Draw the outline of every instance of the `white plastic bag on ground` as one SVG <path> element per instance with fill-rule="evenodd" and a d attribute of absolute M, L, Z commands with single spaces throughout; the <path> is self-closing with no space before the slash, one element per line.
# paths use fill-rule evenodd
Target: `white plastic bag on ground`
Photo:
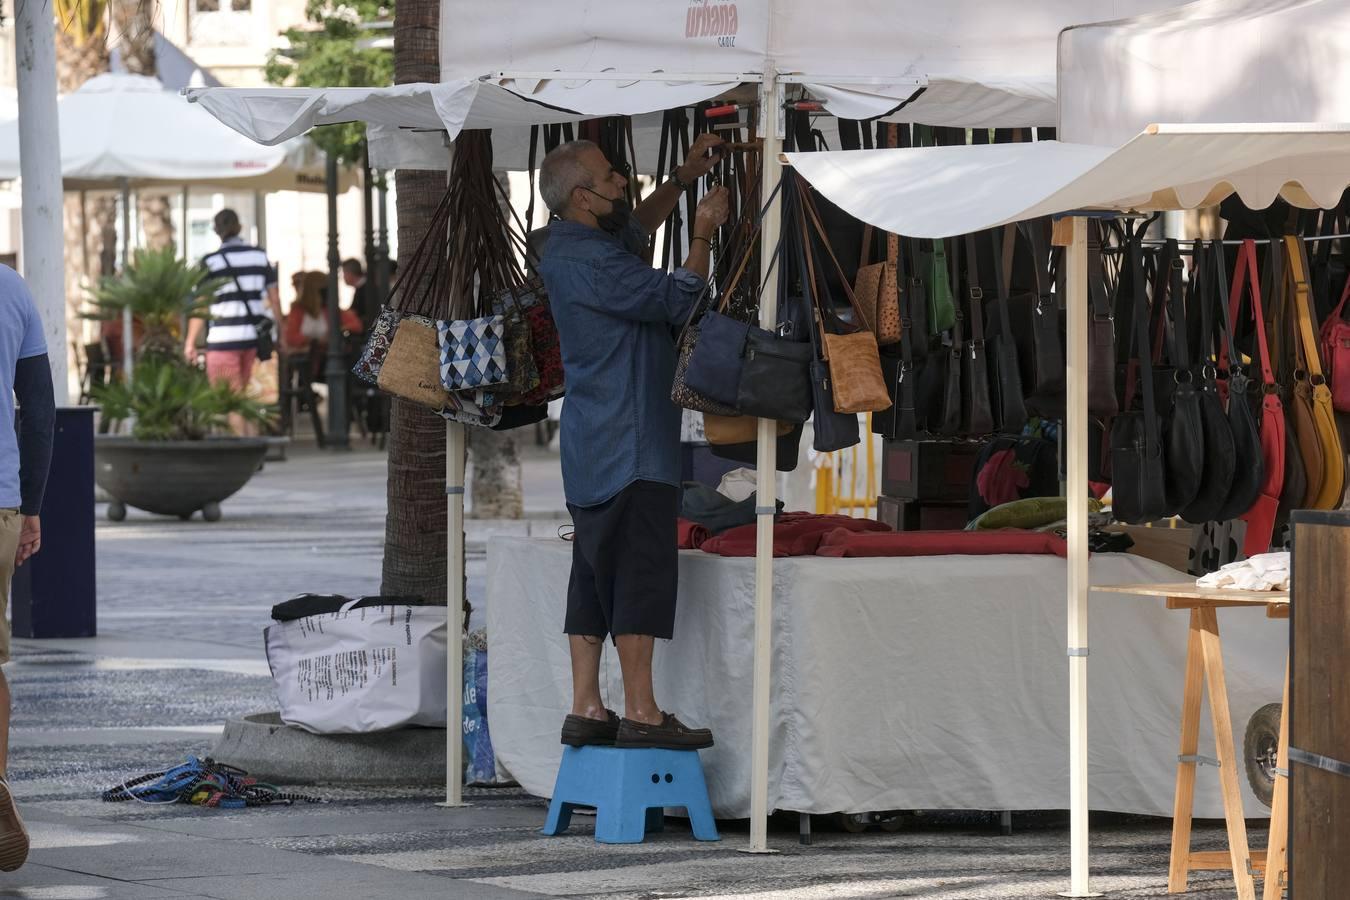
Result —
<path fill-rule="evenodd" d="M 281 721 L 317 734 L 366 733 L 412 725 L 446 727 L 447 606 L 384 605 L 355 608 L 355 599 L 338 612 L 307 616 L 289 622 L 277 622 L 265 629 L 266 653 L 279 700 Z"/>

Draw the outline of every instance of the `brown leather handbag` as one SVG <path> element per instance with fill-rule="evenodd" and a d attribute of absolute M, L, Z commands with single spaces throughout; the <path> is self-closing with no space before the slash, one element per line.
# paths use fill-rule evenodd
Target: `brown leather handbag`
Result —
<path fill-rule="evenodd" d="M 899 287 L 898 272 L 899 238 L 895 234 L 886 233 L 887 252 L 885 261 L 873 264 L 868 263 L 872 242 L 872 226 L 867 225 L 863 237 L 863 250 L 854 288 L 854 292 L 862 320 L 875 336 L 878 345 L 896 344 L 901 338 L 901 319 L 899 307 Z"/>
<path fill-rule="evenodd" d="M 836 412 L 846 414 L 884 411 L 893 405 L 882 374 L 876 338 L 872 331 L 860 324 L 864 316 L 830 245 L 808 188 L 803 186 L 801 197 L 807 220 L 814 229 L 838 275 L 848 300 L 859 318 L 859 324 L 848 324 L 838 316 L 829 297 L 822 292 L 812 292 L 822 323 L 831 326 L 834 332 L 822 327 L 823 353 L 829 366 Z M 806 234 L 805 251 L 808 270 L 815 281 L 812 243 Z"/>
<path fill-rule="evenodd" d="M 873 226 L 867 224 L 863 233 L 861 258 L 855 281 L 854 291 L 862 319 L 875 336 L 878 345 L 890 345 L 900 341 L 902 324 L 900 315 L 898 266 L 899 250 L 899 239 L 897 235 L 886 232 L 886 258 L 884 262 L 869 264 L 873 242 Z M 894 149 L 898 142 L 898 125 L 888 123 L 886 146 Z"/>
<path fill-rule="evenodd" d="M 1332 397 L 1323 374 L 1316 330 L 1312 324 L 1311 296 L 1305 247 L 1300 237 L 1289 235 L 1284 240 L 1288 261 L 1288 276 L 1294 303 L 1293 314 L 1296 320 L 1296 350 L 1298 361 L 1294 387 L 1296 418 L 1300 444 L 1309 478 L 1303 506 L 1310 509 L 1329 510 L 1339 508 L 1343 496 L 1345 459 L 1335 419 Z"/>
<path fill-rule="evenodd" d="M 704 432 L 707 443 L 719 446 L 746 443 L 757 440 L 759 419 L 748 416 L 725 416 L 704 412 L 703 417 Z M 793 423 L 776 422 L 776 435 L 781 438 L 793 430 Z"/>

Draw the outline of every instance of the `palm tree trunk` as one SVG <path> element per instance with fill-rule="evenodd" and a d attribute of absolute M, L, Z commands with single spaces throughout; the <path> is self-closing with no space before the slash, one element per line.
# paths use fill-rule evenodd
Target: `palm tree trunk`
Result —
<path fill-rule="evenodd" d="M 391 406 L 388 458 L 387 512 L 382 581 L 383 594 L 407 594 L 429 598 L 447 596 L 447 514 L 445 498 L 445 423 L 439 416 L 416 405 L 395 399 Z M 395 6 L 395 81 L 401 83 L 420 81 L 436 82 L 439 77 L 439 0 L 402 0 Z M 445 175 L 440 172 L 401 170 L 396 173 L 399 248 L 406 255 L 426 238 L 436 203 L 444 191 Z"/>

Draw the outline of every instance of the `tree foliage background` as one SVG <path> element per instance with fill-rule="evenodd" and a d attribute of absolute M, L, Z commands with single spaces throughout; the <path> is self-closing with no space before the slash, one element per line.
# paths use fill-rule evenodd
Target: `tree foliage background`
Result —
<path fill-rule="evenodd" d="M 306 6 L 307 27 L 291 28 L 282 33 L 290 47 L 272 51 L 265 68 L 265 78 L 272 85 L 311 87 L 380 87 L 393 85 L 394 69 L 393 52 L 371 45 L 375 40 L 393 34 L 388 28 L 371 28 L 369 24 L 391 22 L 394 12 L 392 0 L 350 0 L 340 4 L 325 0 L 309 0 Z M 322 150 L 336 156 L 341 164 L 359 164 L 365 155 L 365 132 L 362 123 L 350 123 L 317 128 L 310 134 Z"/>

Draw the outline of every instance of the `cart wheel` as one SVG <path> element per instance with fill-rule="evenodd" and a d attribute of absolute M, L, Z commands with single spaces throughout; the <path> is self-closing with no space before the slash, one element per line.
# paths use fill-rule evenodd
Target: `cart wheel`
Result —
<path fill-rule="evenodd" d="M 1243 753 L 1248 781 L 1255 795 L 1267 808 L 1271 807 L 1274 789 L 1275 771 L 1277 764 L 1281 703 L 1272 703 L 1262 707 L 1249 719 L 1244 738 Z"/>
<path fill-rule="evenodd" d="M 127 514 L 127 507 L 122 501 L 116 500 L 111 500 L 108 504 L 106 512 L 107 517 L 110 521 L 117 522 L 125 521 Z"/>
<path fill-rule="evenodd" d="M 884 814 L 878 821 L 879 826 L 884 832 L 893 833 L 900 831 L 904 826 L 904 817 L 899 813 L 894 813 L 890 814 Z"/>
<path fill-rule="evenodd" d="M 219 503 L 213 501 L 204 505 L 201 511 L 205 521 L 210 522 L 214 522 L 219 521 L 222 515 L 221 509 Z"/>
<path fill-rule="evenodd" d="M 839 824 L 845 831 L 856 834 L 865 832 L 870 824 L 870 816 L 867 814 L 855 814 L 839 813 L 837 817 Z"/>

